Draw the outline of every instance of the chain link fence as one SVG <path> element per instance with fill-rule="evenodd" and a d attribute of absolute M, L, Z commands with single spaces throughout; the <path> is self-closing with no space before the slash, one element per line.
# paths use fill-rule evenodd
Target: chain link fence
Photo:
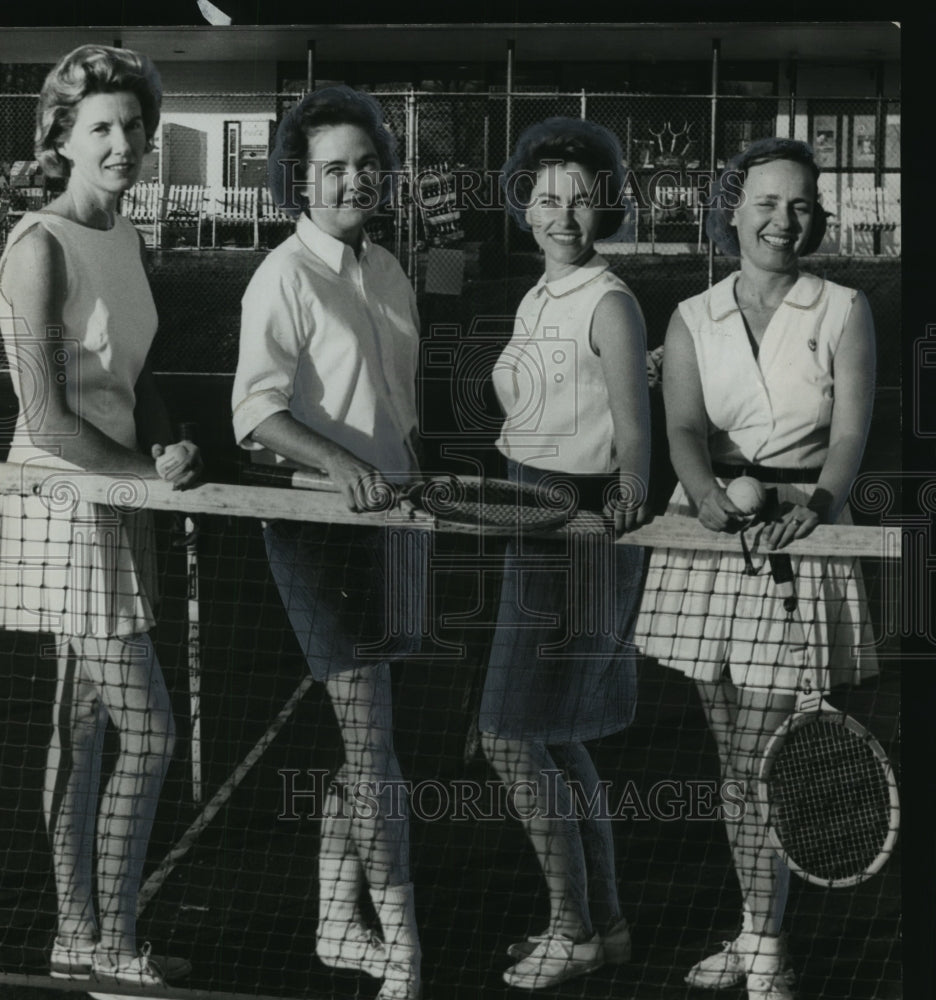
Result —
<path fill-rule="evenodd" d="M 665 253 L 706 251 L 702 222 L 706 175 L 754 139 L 778 134 L 811 141 L 823 171 L 819 184 L 824 206 L 831 214 L 828 235 L 820 252 L 864 256 L 900 255 L 900 102 L 872 99 L 719 97 L 598 93 L 492 93 L 377 93 L 391 131 L 398 139 L 403 169 L 394 204 L 372 223 L 376 238 L 396 251 L 412 276 L 417 277 L 418 255 L 430 247 L 460 247 L 473 257 L 481 244 L 498 261 L 505 241 L 512 252 L 534 251 L 531 240 L 507 229 L 494 178 L 520 133 L 533 123 L 555 115 L 586 117 L 611 129 L 619 137 L 630 172 L 631 215 L 615 242 L 614 252 Z M 129 199 L 129 214 L 158 247 L 272 247 L 285 236 L 284 220 L 265 196 L 266 160 L 277 122 L 300 94 L 167 94 L 155 149 L 146 158 L 136 194 Z M 0 94 L 0 204 L 4 235 L 24 210 L 41 206 L 53 189 L 39 174 L 32 156 L 36 95 Z"/>

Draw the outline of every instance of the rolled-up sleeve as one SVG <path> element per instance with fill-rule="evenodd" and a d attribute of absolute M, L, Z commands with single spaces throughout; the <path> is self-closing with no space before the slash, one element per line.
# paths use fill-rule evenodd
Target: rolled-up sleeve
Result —
<path fill-rule="evenodd" d="M 254 450 L 263 447 L 249 438 L 253 430 L 274 413 L 289 410 L 301 351 L 311 332 L 301 327 L 311 323 L 311 316 L 303 316 L 295 289 L 280 275 L 269 275 L 262 267 L 253 277 L 242 299 L 239 356 L 232 397 L 234 435 L 238 444 L 244 448 Z"/>

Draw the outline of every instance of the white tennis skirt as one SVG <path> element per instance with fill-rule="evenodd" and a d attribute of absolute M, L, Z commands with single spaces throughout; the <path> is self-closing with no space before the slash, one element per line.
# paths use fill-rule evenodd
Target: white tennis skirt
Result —
<path fill-rule="evenodd" d="M 155 623 L 153 611 L 156 595 L 153 522 L 149 510 L 125 512 L 103 505 L 68 498 L 8 495 L 0 497 L 0 628 L 69 635 L 116 636 L 148 631 Z"/>
<path fill-rule="evenodd" d="M 756 575 L 748 575 L 739 537 L 737 553 L 653 549 L 636 630 L 636 641 L 646 654 L 696 680 L 711 682 L 719 681 L 727 667 L 734 685 L 786 691 L 795 691 L 800 679 L 800 668 L 786 661 L 787 616 L 764 554 L 753 556 Z M 808 641 L 815 685 L 825 691 L 842 683 L 857 683 L 879 672 L 859 560 L 855 558 L 791 557 L 800 616 Z M 814 487 L 797 484 L 777 485 L 780 501 L 805 502 Z M 695 516 L 695 512 L 680 483 L 672 497 L 666 513 Z M 852 523 L 847 508 L 837 523 Z"/>

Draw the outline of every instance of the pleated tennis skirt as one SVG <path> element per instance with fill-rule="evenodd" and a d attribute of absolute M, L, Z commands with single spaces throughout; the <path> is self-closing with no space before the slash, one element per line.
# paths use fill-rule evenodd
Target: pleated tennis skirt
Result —
<path fill-rule="evenodd" d="M 0 628 L 23 631 L 102 637 L 126 635 L 148 631 L 156 623 L 153 609 L 156 599 L 155 539 L 151 512 L 144 510 L 127 512 L 96 503 L 77 501 L 67 490 L 53 497 L 6 495 L 0 498 Z"/>
<path fill-rule="evenodd" d="M 737 554 L 656 549 L 651 554 L 635 637 L 645 654 L 699 681 L 716 682 L 727 668 L 734 685 L 794 692 L 800 680 L 800 669 L 784 661 L 787 616 L 764 554 L 753 556 L 756 575 L 747 574 L 739 537 Z M 800 616 L 812 654 L 815 682 L 824 692 L 839 684 L 855 684 L 879 672 L 861 569 L 857 558 L 791 556 Z M 779 501 L 806 502 L 814 487 L 800 484 L 777 484 Z M 666 513 L 695 516 L 695 511 L 680 483 L 672 497 Z M 840 524 L 852 524 L 847 508 L 839 519 Z"/>
<path fill-rule="evenodd" d="M 601 738 L 624 729 L 632 722 L 636 705 L 638 650 L 632 641 L 645 558 L 643 547 L 615 544 L 611 530 L 553 540 L 521 537 L 508 543 L 500 601 L 479 714 L 479 730 L 502 737 L 558 744 Z M 584 476 L 567 477 L 582 497 L 589 492 Z M 518 471 L 525 482 L 536 483 L 538 470 L 525 466 Z M 608 477 L 590 477 L 598 480 L 594 494 L 599 497 Z M 509 464 L 511 478 L 518 477 L 517 465 Z"/>

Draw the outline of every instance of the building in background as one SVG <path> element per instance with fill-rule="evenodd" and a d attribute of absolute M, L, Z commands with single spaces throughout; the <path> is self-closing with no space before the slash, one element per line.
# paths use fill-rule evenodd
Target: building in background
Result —
<path fill-rule="evenodd" d="M 152 210 L 152 197 L 141 211 L 172 214 L 165 197 L 173 186 L 202 189 L 205 217 L 241 221 L 252 212 L 263 218 L 261 199 L 236 199 L 229 189 L 262 189 L 276 121 L 305 89 L 341 81 L 379 94 L 412 175 L 430 168 L 496 170 L 520 129 L 551 114 L 585 115 L 619 134 L 628 164 L 635 172 L 637 212 L 622 242 L 633 250 L 701 250 L 701 212 L 684 172 L 714 168 L 753 139 L 774 133 L 811 141 L 822 166 L 821 195 L 832 216 L 825 252 L 894 255 L 900 250 L 900 102 L 899 28 L 888 22 L 790 23 L 619 24 L 367 26 L 353 25 L 97 28 L 7 28 L 0 36 L 0 171 L 8 175 L 14 163 L 31 160 L 34 98 L 45 72 L 60 55 L 83 42 L 118 43 L 147 52 L 161 69 L 166 94 L 156 146 L 140 179 L 159 190 L 162 208 Z M 497 239 L 501 223 L 467 213 L 436 226 L 430 213 L 396 219 L 410 243 Z M 660 171 L 675 170 L 680 177 L 653 181 Z M 246 238 L 255 243 L 261 236 L 259 225 Z"/>

